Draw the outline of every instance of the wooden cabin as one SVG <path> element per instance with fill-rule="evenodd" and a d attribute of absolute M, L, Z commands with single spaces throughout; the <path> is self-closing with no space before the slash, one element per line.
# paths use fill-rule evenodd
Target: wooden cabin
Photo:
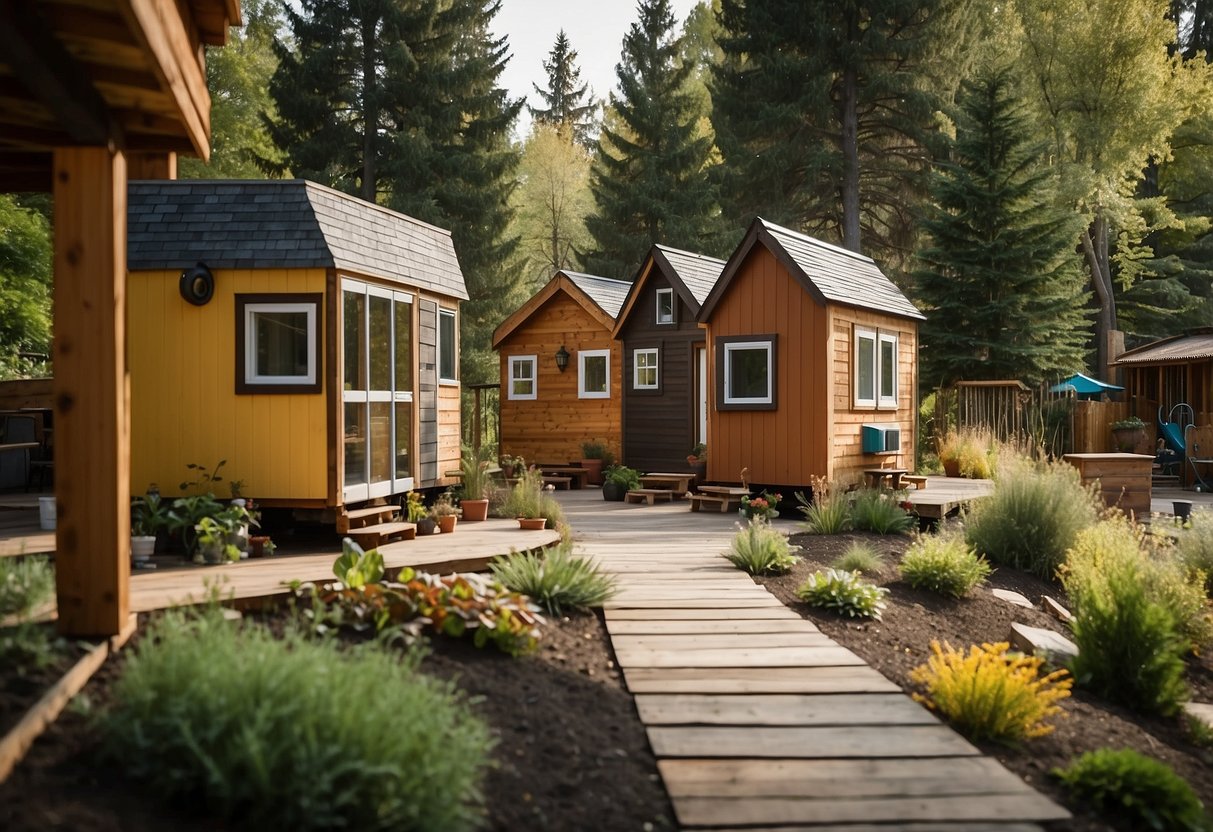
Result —
<path fill-rule="evenodd" d="M 621 451 L 622 349 L 612 336 L 618 314 L 630 288 L 629 282 L 561 270 L 537 293 L 512 314 L 495 330 L 492 343 L 500 358 L 500 450 L 503 455 L 520 456 L 528 462 L 565 463 L 582 458 L 581 444 L 586 441 L 603 441 L 617 458 Z"/>
<path fill-rule="evenodd" d="M 722 260 L 654 244 L 641 266 L 616 321 L 612 336 L 621 342 L 623 385 L 622 418 L 622 460 L 641 471 L 686 471 L 686 458 L 695 444 L 708 442 L 707 367 L 704 332 L 695 318 L 726 264 Z"/>
<path fill-rule="evenodd" d="M 459 305 L 468 298 L 449 232 L 309 181 L 135 181 L 129 194 L 129 322 L 133 447 L 130 485 L 137 494 L 156 482 L 164 494 L 177 494 L 188 463 L 210 466 L 226 458 L 225 478 L 242 480 L 244 493 L 269 506 L 328 509 L 448 483 L 442 474 L 457 467 L 460 454 Z"/>
<path fill-rule="evenodd" d="M 924 317 L 870 259 L 756 218 L 701 308 L 698 321 L 706 326 L 709 395 L 712 408 L 708 423 L 708 480 L 736 482 L 747 467 L 751 483 L 800 488 L 819 475 L 843 486 L 861 482 L 865 468 L 912 467 L 915 448 L 918 323 Z"/>
<path fill-rule="evenodd" d="M 1201 328 L 1185 334 L 1162 339 L 1122 353 L 1113 363 L 1123 372 L 1123 385 L 1130 403 L 1130 411 L 1152 425 L 1162 409 L 1161 418 L 1166 422 L 1171 410 L 1181 403 L 1191 405 L 1195 425 L 1213 425 L 1213 329 Z"/>
<path fill-rule="evenodd" d="M 180 0 L 156 3 L 133 0 L 95 0 L 82 4 L 27 0 L 0 5 L 0 72 L 4 77 L 4 106 L 0 107 L 0 191 L 51 191 L 54 205 L 54 362 L 57 628 L 73 636 L 111 636 L 130 626 L 129 603 L 130 537 L 129 453 L 131 441 L 127 387 L 126 293 L 126 200 L 128 176 L 174 177 L 178 152 L 209 156 L 210 108 L 204 48 L 224 45 L 230 25 L 241 25 L 239 0 Z"/>

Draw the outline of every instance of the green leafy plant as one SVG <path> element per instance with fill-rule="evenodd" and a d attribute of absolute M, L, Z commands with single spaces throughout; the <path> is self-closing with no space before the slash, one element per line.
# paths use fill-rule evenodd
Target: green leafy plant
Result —
<path fill-rule="evenodd" d="M 1147 426 L 1143 420 L 1136 416 L 1132 416 L 1125 419 L 1114 422 L 1110 426 L 1112 430 L 1122 430 L 1143 429 Z"/>
<path fill-rule="evenodd" d="M 1082 754 L 1065 769 L 1054 769 L 1053 773 L 1078 797 L 1090 804 L 1106 817 L 1126 823 L 1126 828 L 1164 832 L 1203 832 L 1211 827 L 1203 805 L 1191 787 L 1167 765 L 1131 750 L 1102 749 Z"/>
<path fill-rule="evenodd" d="M 48 558 L 41 556 L 0 557 L 0 619 L 12 616 L 18 619 L 26 619 L 38 607 L 52 598 L 55 588 L 54 570 Z"/>
<path fill-rule="evenodd" d="M 490 761 L 491 736 L 452 685 L 418 674 L 419 653 L 401 658 L 373 645 L 344 651 L 334 641 L 308 641 L 290 632 L 281 640 L 262 627 L 231 625 L 213 608 L 198 616 L 172 611 L 155 623 L 133 652 L 114 688 L 113 704 L 98 721 L 104 754 L 149 792 L 176 803 L 205 807 L 227 822 L 248 829 L 472 830 L 482 819 L 480 784 Z"/>
<path fill-rule="evenodd" d="M 604 468 L 609 467 L 614 461 L 614 457 L 606 443 L 598 440 L 590 440 L 581 443 L 582 454 L 582 458 L 587 459 L 602 459 Z"/>
<path fill-rule="evenodd" d="M 499 516 L 515 518 L 537 518 L 544 515 L 544 505 L 543 474 L 537 469 L 530 469 L 522 472 L 517 481 L 507 494 L 502 506 L 498 510 Z"/>
<path fill-rule="evenodd" d="M 885 563 L 884 556 L 866 542 L 857 541 L 851 543 L 843 553 L 830 565 L 835 569 L 866 574 L 880 573 Z"/>
<path fill-rule="evenodd" d="M 607 469 L 604 474 L 604 478 L 606 482 L 612 484 L 625 490 L 630 490 L 640 487 L 640 473 L 636 469 L 621 465 L 614 465 Z"/>
<path fill-rule="evenodd" d="M 490 485 L 490 479 L 489 470 L 492 459 L 491 449 L 486 446 L 482 446 L 478 453 L 472 446 L 463 446 L 460 463 L 462 498 L 468 500 L 482 500 L 487 498 Z"/>
<path fill-rule="evenodd" d="M 976 741 L 1013 742 L 1045 735 L 1054 730 L 1045 720 L 1061 712 L 1057 702 L 1069 696 L 1072 680 L 1066 670 L 1058 670 L 1043 676 L 1038 675 L 1044 659 L 1010 652 L 1008 642 L 971 646 L 968 653 L 931 641 L 931 656 L 926 664 L 911 671 L 910 679 L 925 688 L 925 694 L 913 694 L 916 700 L 941 713 L 965 736 Z"/>
<path fill-rule="evenodd" d="M 204 558 L 204 552 L 210 552 L 212 559 L 225 558 L 232 561 L 240 560 L 240 550 L 230 539 L 237 526 L 226 518 L 220 519 L 222 515 L 203 517 L 195 527 L 199 551 L 195 556 L 195 562 L 202 562 Z"/>
<path fill-rule="evenodd" d="M 365 551 L 355 542 L 349 538 L 344 538 L 342 544 L 342 555 L 334 562 L 333 571 L 338 580 L 348 588 L 359 589 L 367 585 L 382 582 L 384 575 L 384 562 L 381 553 L 376 549 Z"/>
<path fill-rule="evenodd" d="M 1037 465 L 1023 458 L 1008 458 L 1001 470 L 991 496 L 976 503 L 966 519 L 966 536 L 970 545 L 996 565 L 1003 565 L 1030 572 L 1048 580 L 1052 580 L 1079 532 L 1095 523 L 1098 515 L 1098 499 L 1089 488 L 1083 488 L 1077 468 L 1065 462 L 1048 462 Z"/>
<path fill-rule="evenodd" d="M 202 465 L 190 462 L 186 466 L 187 470 L 194 473 L 194 479 L 180 482 L 179 488 L 183 493 L 197 489 L 204 489 L 213 496 L 213 485 L 223 481 L 220 471 L 226 466 L 226 459 L 221 459 L 212 469 Z M 237 481 L 237 489 L 242 482 L 242 481 Z"/>
<path fill-rule="evenodd" d="M 778 517 L 779 513 L 776 507 L 782 499 L 782 494 L 763 491 L 759 496 L 753 497 L 747 495 L 742 497 L 739 512 L 748 519 L 755 519 L 770 520 Z"/>
<path fill-rule="evenodd" d="M 986 579 L 992 568 L 966 543 L 962 532 L 945 529 L 936 534 L 922 534 L 916 537 L 901 560 L 900 567 L 901 574 L 913 587 L 959 598 L 967 594 Z"/>
<path fill-rule="evenodd" d="M 708 457 L 708 449 L 705 443 L 700 442 L 695 444 L 691 449 L 687 458 L 689 464 L 706 464 Z"/>
<path fill-rule="evenodd" d="M 812 574 L 796 591 L 797 597 L 811 605 L 851 617 L 872 618 L 879 620 L 886 605 L 884 600 L 889 590 L 863 581 L 859 573 L 843 571 L 830 568 Z"/>
<path fill-rule="evenodd" d="M 831 487 L 823 478 L 813 488 L 813 501 L 808 500 L 803 492 L 796 492 L 795 497 L 800 504 L 797 509 L 807 518 L 804 527 L 808 533 L 829 535 L 842 533 L 851 527 L 851 512 L 846 496 Z"/>
<path fill-rule="evenodd" d="M 868 531 L 884 535 L 905 533 L 915 526 L 917 520 L 901 506 L 902 500 L 895 495 L 876 489 L 861 489 L 855 493 L 850 510 L 852 528 L 857 530 Z"/>
<path fill-rule="evenodd" d="M 205 517 L 213 517 L 223 510 L 223 505 L 210 494 L 202 494 L 183 497 L 174 500 L 167 514 L 167 531 L 179 535 L 183 549 L 187 555 L 192 555 L 195 551 L 197 543 L 197 526 Z"/>
<path fill-rule="evenodd" d="M 404 507 L 407 517 L 408 522 L 415 523 L 429 516 L 429 510 L 424 503 L 424 498 L 421 493 L 414 491 L 409 491 L 406 496 Z"/>
<path fill-rule="evenodd" d="M 752 575 L 777 574 L 786 573 L 798 560 L 791 552 L 787 538 L 768 524 L 765 520 L 754 518 L 738 531 L 731 543 L 730 551 L 722 555 L 735 566 Z"/>
<path fill-rule="evenodd" d="M 171 526 L 170 507 L 162 498 L 158 492 L 149 491 L 146 495 L 137 497 L 132 501 L 131 524 L 131 534 L 138 536 L 154 536 L 161 530 L 167 531 Z"/>
<path fill-rule="evenodd" d="M 514 550 L 507 557 L 494 560 L 490 565 L 491 574 L 505 587 L 528 596 L 547 612 L 558 616 L 569 610 L 599 606 L 615 594 L 616 586 L 613 577 L 603 573 L 594 561 L 574 554 L 571 541 L 564 541 L 546 550 L 520 553 Z"/>

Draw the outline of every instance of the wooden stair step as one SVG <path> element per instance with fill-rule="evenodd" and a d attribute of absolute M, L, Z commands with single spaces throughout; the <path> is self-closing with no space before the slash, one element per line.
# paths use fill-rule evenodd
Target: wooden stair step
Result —
<path fill-rule="evenodd" d="M 393 519 L 400 511 L 400 507 L 392 504 L 373 506 L 341 511 L 337 516 L 337 529 L 339 533 L 346 533 L 353 530 Z"/>
<path fill-rule="evenodd" d="M 350 530 L 347 534 L 365 548 L 374 548 L 384 542 L 397 537 L 406 540 L 413 540 L 416 535 L 416 524 L 404 522 L 389 522 Z"/>

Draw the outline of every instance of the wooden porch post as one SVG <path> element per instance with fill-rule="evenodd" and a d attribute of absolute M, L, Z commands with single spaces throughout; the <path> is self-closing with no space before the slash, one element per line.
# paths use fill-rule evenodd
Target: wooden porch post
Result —
<path fill-rule="evenodd" d="M 123 153 L 96 147 L 56 148 L 53 167 L 54 219 L 54 397 L 57 501 L 56 572 L 59 631 L 74 636 L 111 636 L 119 633 L 129 615 L 129 462 L 130 458 L 129 385 L 126 350 L 126 234 L 127 170 Z"/>

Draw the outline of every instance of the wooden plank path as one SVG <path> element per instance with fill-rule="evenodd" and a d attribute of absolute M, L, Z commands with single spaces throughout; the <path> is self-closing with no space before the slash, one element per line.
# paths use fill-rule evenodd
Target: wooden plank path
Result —
<path fill-rule="evenodd" d="M 1070 814 L 978 750 L 851 652 L 837 644 L 721 557 L 735 529 L 736 515 L 689 513 L 684 506 L 627 507 L 601 502 L 594 490 L 559 496 L 584 552 L 617 577 L 620 592 L 606 605 L 605 617 L 615 654 L 646 730 L 680 826 L 690 829 L 737 830 L 847 830 L 851 832 L 1040 832 L 1037 823 L 1068 818 Z"/>

